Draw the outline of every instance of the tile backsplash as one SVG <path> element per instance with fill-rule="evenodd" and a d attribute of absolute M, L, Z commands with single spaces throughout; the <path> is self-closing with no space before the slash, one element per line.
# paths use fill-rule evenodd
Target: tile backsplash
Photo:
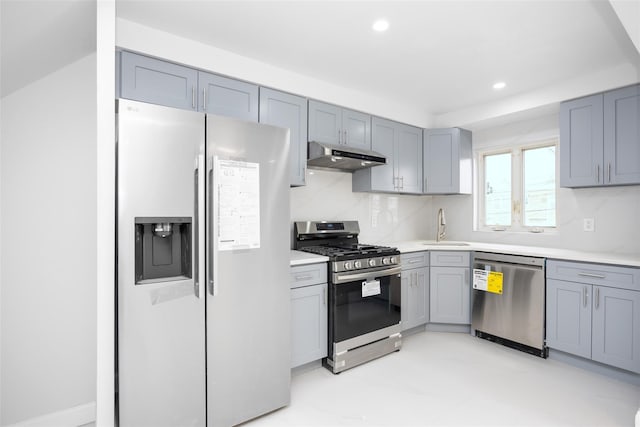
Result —
<path fill-rule="evenodd" d="M 523 245 L 625 254 L 640 254 L 640 186 L 575 189 L 558 188 L 558 226 L 554 233 L 531 233 L 487 232 L 473 231 L 473 196 L 467 195 L 431 196 L 420 196 L 351 192 L 351 173 L 316 170 L 308 170 L 307 186 L 290 188 L 291 221 L 324 220 L 358 220 L 361 231 L 359 238 L 362 243 L 385 244 L 408 240 L 435 240 L 436 215 L 439 208 L 444 208 L 447 220 L 447 240 L 454 240 Z M 583 218 L 593 218 L 595 222 L 595 232 L 583 232 Z"/>
<path fill-rule="evenodd" d="M 358 240 L 363 243 L 386 244 L 404 240 L 425 239 L 434 234 L 427 229 L 432 221 L 431 196 L 419 196 L 352 192 L 352 174 L 339 171 L 307 170 L 307 186 L 290 188 L 291 221 L 330 220 L 358 220 L 361 232 Z"/>

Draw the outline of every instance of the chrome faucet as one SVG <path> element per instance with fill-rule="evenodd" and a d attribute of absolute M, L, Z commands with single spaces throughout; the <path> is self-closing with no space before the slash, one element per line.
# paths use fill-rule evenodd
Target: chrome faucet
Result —
<path fill-rule="evenodd" d="M 444 240 L 446 233 L 446 222 L 444 212 L 442 208 L 440 208 L 438 212 L 437 228 L 437 232 L 436 241 L 439 242 L 443 240 Z"/>

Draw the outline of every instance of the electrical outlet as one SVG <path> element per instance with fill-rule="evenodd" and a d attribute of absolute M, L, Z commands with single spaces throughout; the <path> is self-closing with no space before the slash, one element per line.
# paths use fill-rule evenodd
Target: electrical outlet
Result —
<path fill-rule="evenodd" d="M 583 231 L 588 232 L 594 232 L 595 224 L 594 218 L 584 218 L 583 221 Z"/>

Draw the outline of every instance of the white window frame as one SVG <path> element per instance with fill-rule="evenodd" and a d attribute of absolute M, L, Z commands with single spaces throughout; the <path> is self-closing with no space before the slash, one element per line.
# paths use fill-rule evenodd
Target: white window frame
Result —
<path fill-rule="evenodd" d="M 511 147 L 491 148 L 476 151 L 477 176 L 476 195 L 476 231 L 497 232 L 514 232 L 545 233 L 554 232 L 557 228 L 557 201 L 559 174 L 559 151 L 558 138 L 551 138 Z M 524 169 L 523 152 L 527 150 L 551 146 L 555 146 L 555 171 L 556 181 L 555 185 L 556 199 L 556 226 L 524 226 L 524 198 Z M 511 200 L 511 224 L 506 226 L 487 225 L 485 215 L 485 185 L 484 156 L 504 154 L 511 153 L 511 185 L 512 189 Z"/>

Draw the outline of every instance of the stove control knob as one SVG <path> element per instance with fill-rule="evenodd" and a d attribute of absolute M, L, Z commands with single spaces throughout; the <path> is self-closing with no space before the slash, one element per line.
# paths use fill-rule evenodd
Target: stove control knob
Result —
<path fill-rule="evenodd" d="M 352 268 L 352 263 L 349 261 L 348 261 L 344 263 L 344 266 L 345 270 L 351 270 Z"/>
<path fill-rule="evenodd" d="M 358 269 L 362 268 L 362 262 L 359 260 L 358 260 L 354 262 L 354 266 L 357 270 Z"/>
<path fill-rule="evenodd" d="M 382 263 L 383 265 L 387 265 L 391 262 L 389 258 L 385 257 L 383 258 L 382 259 Z"/>
<path fill-rule="evenodd" d="M 396 256 L 391 256 L 389 259 L 391 264 L 397 264 L 397 260 Z"/>
<path fill-rule="evenodd" d="M 372 258 L 368 260 L 368 264 L 371 268 L 372 267 L 376 266 L 376 260 Z"/>

